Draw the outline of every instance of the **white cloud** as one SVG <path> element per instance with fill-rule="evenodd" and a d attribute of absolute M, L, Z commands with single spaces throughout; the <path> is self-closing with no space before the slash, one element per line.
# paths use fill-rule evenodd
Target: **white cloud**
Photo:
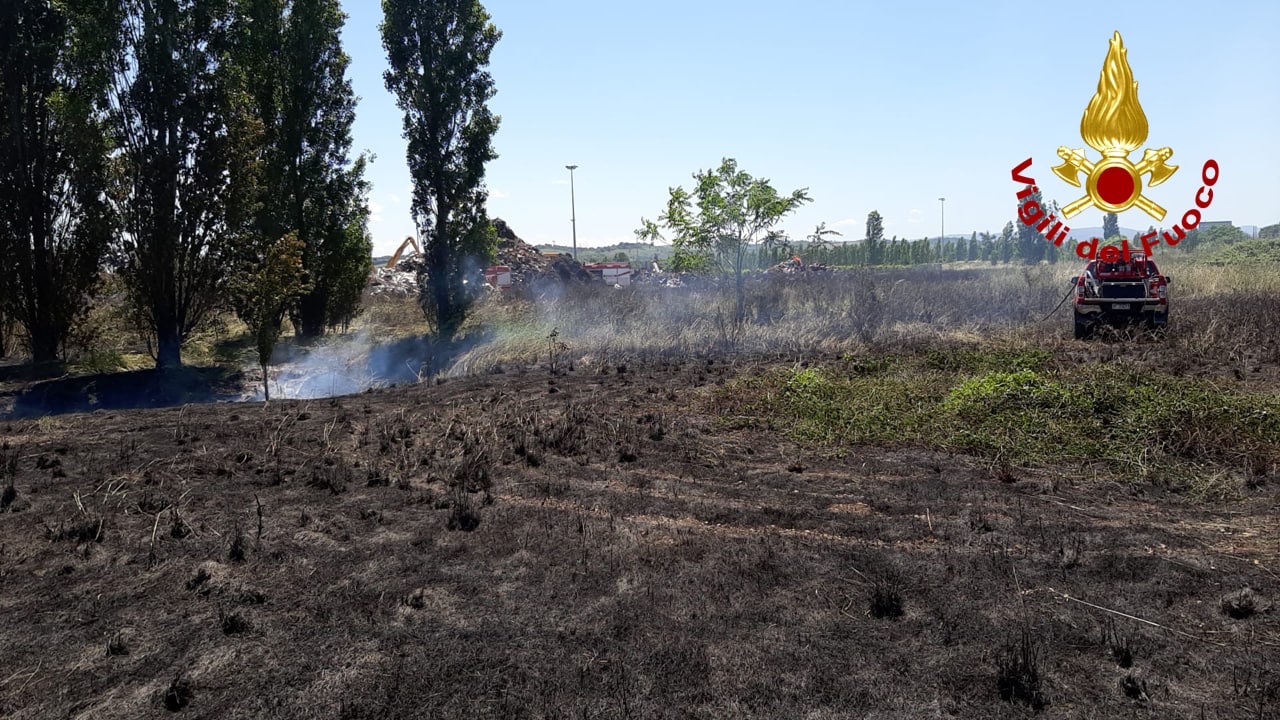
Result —
<path fill-rule="evenodd" d="M 835 226 L 855 226 L 860 224 L 864 221 L 859 220 L 855 218 L 847 218 L 834 223 Z"/>
<path fill-rule="evenodd" d="M 403 201 L 400 196 L 395 194 L 388 194 L 388 200 L 393 204 L 399 204 Z"/>
<path fill-rule="evenodd" d="M 922 210 L 918 209 L 911 209 L 908 214 L 907 221 L 908 224 L 918 224 L 924 222 L 924 214 Z"/>
<path fill-rule="evenodd" d="M 493 189 L 489 191 L 489 197 L 492 199 L 504 199 L 509 197 L 509 194 L 507 192 L 497 189 Z"/>
<path fill-rule="evenodd" d="M 380 203 L 371 200 L 369 203 L 370 218 L 369 219 L 371 223 L 380 223 L 384 219 L 380 216 L 384 208 Z"/>
<path fill-rule="evenodd" d="M 551 184 L 556 185 L 569 185 L 570 181 L 566 179 L 557 179 L 552 181 L 551 180 Z"/>

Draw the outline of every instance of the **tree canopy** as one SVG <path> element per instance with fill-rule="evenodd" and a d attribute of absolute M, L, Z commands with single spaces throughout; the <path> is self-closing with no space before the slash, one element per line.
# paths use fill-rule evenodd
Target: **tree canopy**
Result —
<path fill-rule="evenodd" d="M 693 191 L 689 192 L 680 187 L 671 188 L 667 208 L 657 222 L 671 231 L 677 267 L 715 267 L 734 273 L 737 299 L 734 321 L 739 325 L 745 317 L 745 296 L 742 277 L 748 249 L 766 239 L 780 221 L 810 200 L 806 189 L 799 189 L 785 195 L 778 192 L 767 179 L 754 177 L 739 168 L 736 160 L 724 157 L 718 169 L 695 172 Z M 637 236 L 651 236 L 652 223 L 642 219 L 642 228 Z"/>

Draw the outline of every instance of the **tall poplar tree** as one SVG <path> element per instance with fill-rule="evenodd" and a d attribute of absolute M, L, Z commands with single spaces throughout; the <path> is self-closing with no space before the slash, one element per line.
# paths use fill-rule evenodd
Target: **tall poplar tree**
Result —
<path fill-rule="evenodd" d="M 884 259 L 883 220 L 879 212 L 873 210 L 868 215 L 866 223 L 866 235 L 865 240 L 867 251 L 867 265 L 880 265 Z"/>
<path fill-rule="evenodd" d="M 365 156 L 350 160 L 356 99 L 346 72 L 351 60 L 342 48 L 341 33 L 346 17 L 338 0 L 238 0 L 236 54 L 262 135 L 259 157 L 262 169 L 254 223 L 255 239 L 262 247 L 270 248 L 289 232 L 302 244 L 302 264 L 312 283 L 288 310 L 296 332 L 304 338 L 321 337 L 327 329 L 350 321 L 359 311 L 360 299 L 372 266 L 364 174 L 367 162 Z"/>
<path fill-rule="evenodd" d="M 117 199 L 124 227 L 117 258 L 129 294 L 154 337 L 157 368 L 180 366 L 182 343 L 210 312 L 225 302 L 226 281 L 251 258 L 244 242 L 260 164 L 254 154 L 259 134 L 231 54 L 231 0 L 124 0 L 124 43 L 112 91 L 124 179 Z"/>
<path fill-rule="evenodd" d="M 479 0 L 382 0 L 384 19 L 380 29 L 390 65 L 383 78 L 404 114 L 403 130 L 408 142 L 407 159 L 414 186 L 412 212 L 424 243 L 425 265 L 420 274 L 422 306 L 442 340 L 451 340 L 460 328 L 481 284 L 482 270 L 495 251 L 496 235 L 485 210 L 487 194 L 483 183 L 486 163 L 497 157 L 491 143 L 500 121 L 486 105 L 496 92 L 487 68 L 493 48 L 502 35 Z"/>
<path fill-rule="evenodd" d="M 99 283 L 100 267 L 113 232 L 113 217 L 107 201 L 109 139 L 106 124 L 107 73 L 113 44 L 111 5 L 80 0 L 4 0 L 0 36 L 0 287 L 0 356 L 4 355 L 8 317 L 21 323 L 34 363 L 49 363 L 61 358 L 73 326 L 83 315 Z"/>
<path fill-rule="evenodd" d="M 1104 240 L 1109 240 L 1113 238 L 1117 238 L 1121 236 L 1118 220 L 1118 214 L 1111 212 L 1107 212 L 1104 217 L 1103 234 Z"/>

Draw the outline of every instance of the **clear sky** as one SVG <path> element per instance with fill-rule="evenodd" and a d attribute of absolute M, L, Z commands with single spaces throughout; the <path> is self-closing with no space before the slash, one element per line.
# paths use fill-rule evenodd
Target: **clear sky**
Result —
<path fill-rule="evenodd" d="M 1112 31 L 1121 31 L 1150 127 L 1147 147 L 1172 147 L 1178 173 L 1146 194 L 1170 211 L 1162 224 L 1135 208 L 1120 215 L 1121 227 L 1171 226 L 1192 205 L 1204 161 L 1213 157 L 1223 169 L 1207 219 L 1263 226 L 1280 220 L 1280 2 L 967 2 L 796 0 L 652 0 L 614 3 L 597 0 L 490 0 L 484 4 L 503 33 L 490 66 L 498 90 L 491 106 L 502 119 L 487 177 L 490 216 L 504 218 L 530 243 L 570 242 L 569 164 L 574 164 L 579 246 L 631 241 L 642 216 L 657 219 L 672 185 L 690 186 L 692 174 L 734 156 L 744 171 L 770 180 L 783 192 L 806 186 L 814 201 L 784 222 L 783 228 L 799 239 L 824 220 L 851 239 L 862 238 L 870 210 L 883 214 L 886 234 L 914 239 L 939 233 L 944 203 L 946 234 L 998 231 L 1017 209 L 1010 169 L 1028 157 L 1044 196 L 1065 205 L 1084 193 L 1052 176 L 1058 146 L 1081 147 L 1079 120 L 1095 90 Z M 386 62 L 379 35 L 380 2 L 344 0 L 349 19 L 343 37 L 359 102 L 354 147 L 377 155 L 369 171 L 375 253 L 387 253 L 413 230 L 401 115 L 381 81 Z M 1101 226 L 1102 214 L 1092 208 L 1071 220 L 1072 227 Z"/>

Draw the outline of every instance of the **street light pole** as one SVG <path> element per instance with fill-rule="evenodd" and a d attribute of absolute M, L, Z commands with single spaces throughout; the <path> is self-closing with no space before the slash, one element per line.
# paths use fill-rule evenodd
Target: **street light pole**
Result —
<path fill-rule="evenodd" d="M 573 256 L 575 260 L 577 259 L 576 236 L 576 200 L 574 190 L 574 186 L 573 171 L 579 166 L 575 165 L 566 165 L 565 167 L 570 171 L 571 185 L 571 219 L 573 243 Z"/>
<path fill-rule="evenodd" d="M 945 242 L 945 197 L 940 197 L 939 199 L 941 206 L 941 232 L 939 248 L 941 249 L 942 244 Z"/>

